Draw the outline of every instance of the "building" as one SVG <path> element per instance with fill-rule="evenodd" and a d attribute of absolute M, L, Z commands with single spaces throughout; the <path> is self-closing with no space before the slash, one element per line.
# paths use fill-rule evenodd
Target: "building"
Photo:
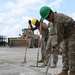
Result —
<path fill-rule="evenodd" d="M 4 37 L 6 36 L 0 35 L 0 46 L 6 46 L 7 44 L 6 39 L 8 38 Z"/>

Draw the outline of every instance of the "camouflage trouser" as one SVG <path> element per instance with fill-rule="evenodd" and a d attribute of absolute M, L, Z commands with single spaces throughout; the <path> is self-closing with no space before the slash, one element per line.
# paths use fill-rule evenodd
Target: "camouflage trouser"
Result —
<path fill-rule="evenodd" d="M 53 55 L 54 55 L 53 61 L 56 65 L 58 61 L 58 50 L 55 50 Z"/>
<path fill-rule="evenodd" d="M 74 71 L 75 71 L 75 34 L 70 35 L 68 38 L 67 37 L 64 41 L 64 47 L 62 55 L 63 59 L 62 58 L 63 62 L 63 69 L 69 71 L 67 70 Z"/>
<path fill-rule="evenodd" d="M 45 56 L 46 44 L 48 43 L 45 42 L 43 36 L 41 39 L 41 53 L 42 59 L 45 59 L 46 56 Z"/>
<path fill-rule="evenodd" d="M 50 36 L 52 35 L 50 35 L 47 42 L 45 56 L 46 54 L 46 60 L 45 58 L 46 62 L 44 63 L 48 63 L 48 62 L 50 55 L 51 49 L 54 45 L 55 46 L 55 50 L 54 55 L 53 62 L 56 63 L 58 62 L 58 49 L 57 40 L 57 36 L 55 35 Z"/>

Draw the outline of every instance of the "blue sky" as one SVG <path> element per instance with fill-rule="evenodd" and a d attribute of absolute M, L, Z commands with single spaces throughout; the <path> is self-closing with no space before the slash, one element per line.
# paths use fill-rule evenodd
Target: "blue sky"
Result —
<path fill-rule="evenodd" d="M 71 17 L 75 20 L 75 0 L 0 0 L 0 35 L 3 35 L 9 37 L 18 37 L 20 33 L 21 34 L 22 34 L 22 30 L 23 28 L 27 28 L 28 26 L 28 20 L 34 18 L 40 19 L 39 10 L 41 7 L 41 6 L 46 5 L 52 8 L 54 10 L 52 11 L 57 11 L 59 13 L 63 13 Z M 45 21 L 46 23 L 48 22 L 46 21 Z"/>

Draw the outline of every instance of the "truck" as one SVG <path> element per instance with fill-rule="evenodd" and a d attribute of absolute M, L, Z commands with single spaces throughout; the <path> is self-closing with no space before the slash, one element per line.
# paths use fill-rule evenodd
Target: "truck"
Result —
<path fill-rule="evenodd" d="M 19 34 L 20 37 L 17 37 L 17 38 L 8 38 L 8 44 L 10 47 L 16 47 L 19 46 L 19 47 L 26 46 L 26 43 L 27 43 L 27 47 L 29 47 L 29 48 L 33 48 L 34 46 L 36 48 L 38 47 L 38 34 L 34 34 L 34 31 L 28 30 L 28 28 L 24 28 L 24 29 L 22 29 L 22 34 Z M 28 41 L 28 42 L 27 42 Z"/>

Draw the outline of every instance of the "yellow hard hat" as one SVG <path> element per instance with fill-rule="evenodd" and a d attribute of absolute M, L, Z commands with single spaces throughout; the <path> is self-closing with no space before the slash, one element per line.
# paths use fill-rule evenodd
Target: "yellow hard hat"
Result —
<path fill-rule="evenodd" d="M 31 21 L 31 22 L 34 26 L 37 20 L 36 18 L 33 18 Z"/>

